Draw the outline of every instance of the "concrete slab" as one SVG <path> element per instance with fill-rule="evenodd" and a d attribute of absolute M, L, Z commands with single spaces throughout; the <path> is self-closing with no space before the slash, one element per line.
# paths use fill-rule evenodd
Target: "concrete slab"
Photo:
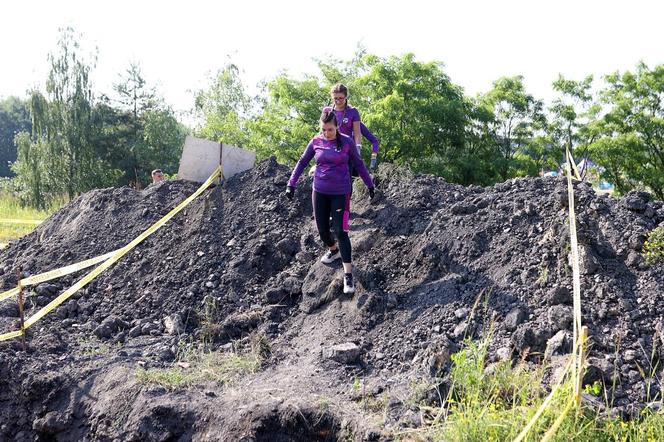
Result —
<path fill-rule="evenodd" d="M 185 142 L 178 172 L 178 178 L 202 183 L 208 178 L 221 162 L 224 178 L 228 178 L 238 173 L 253 167 L 256 159 L 256 153 L 254 152 L 229 145 L 189 136 L 187 136 Z"/>

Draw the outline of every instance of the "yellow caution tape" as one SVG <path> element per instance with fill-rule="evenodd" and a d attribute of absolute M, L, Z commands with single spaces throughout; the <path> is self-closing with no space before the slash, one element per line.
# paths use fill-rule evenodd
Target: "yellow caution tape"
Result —
<path fill-rule="evenodd" d="M 44 221 L 42 220 L 36 220 L 14 219 L 10 219 L 0 218 L 0 223 L 11 224 L 25 224 L 36 225 L 40 224 Z"/>
<path fill-rule="evenodd" d="M 102 255 L 83 261 L 36 275 L 31 276 L 20 280 L 21 285 L 25 286 L 38 284 L 78 271 L 96 264 L 109 258 L 119 250 L 115 250 L 106 254 Z M 18 293 L 18 288 L 14 288 L 0 294 L 0 302 Z"/>
<path fill-rule="evenodd" d="M 0 301 L 2 301 L 14 295 L 19 293 L 19 288 L 17 287 L 14 288 L 0 294 Z"/>
<path fill-rule="evenodd" d="M 573 179 L 581 180 L 570 151 L 566 148 L 566 171 L 568 188 L 569 220 L 570 239 L 573 277 L 573 314 L 574 336 L 572 356 L 569 361 L 565 370 L 565 376 L 571 368 L 574 384 L 574 395 L 566 407 L 545 435 L 543 440 L 549 440 L 555 433 L 573 405 L 580 406 L 583 369 L 585 357 L 585 345 L 587 338 L 587 328 L 582 326 L 580 275 L 574 196 Z M 531 420 L 513 442 L 519 442 L 523 440 L 552 400 L 554 393 L 560 388 L 560 381 L 543 402 Z"/>
<path fill-rule="evenodd" d="M 562 385 L 563 380 L 570 370 L 573 364 L 574 358 L 570 358 L 568 362 L 565 367 L 565 369 L 547 397 L 545 399 L 529 422 L 519 435 L 515 438 L 513 442 L 519 442 L 523 441 L 539 418 L 543 413 L 549 405 L 555 395 Z"/>
<path fill-rule="evenodd" d="M 120 249 L 83 261 L 60 268 L 26 278 L 22 279 L 21 283 L 23 286 L 39 284 L 77 271 L 91 266 L 110 258 L 112 256 L 120 250 Z"/>
<path fill-rule="evenodd" d="M 574 404 L 575 402 L 572 398 L 566 406 L 563 411 L 558 417 L 554 423 L 545 434 L 540 442 L 546 442 L 550 441 L 555 434 L 565 418 Z"/>
<path fill-rule="evenodd" d="M 97 267 L 56 298 L 25 321 L 25 329 L 29 328 L 46 315 L 61 304 L 71 296 L 86 285 L 130 251 L 136 246 L 161 227 L 174 216 L 182 210 L 212 184 L 221 175 L 221 166 L 219 166 L 208 179 L 197 191 L 185 200 L 127 245 L 115 252 L 112 256 Z"/>
<path fill-rule="evenodd" d="M 568 148 L 567 153 L 567 174 L 568 194 L 569 216 L 569 225 L 573 283 L 573 351 L 578 363 L 579 343 L 579 335 L 581 331 L 582 323 L 580 279 L 580 267 L 579 260 L 575 210 L 574 191 L 572 180 L 572 175 L 571 164 L 574 163 Z M 574 371 L 577 375 L 580 367 L 576 366 Z"/>
<path fill-rule="evenodd" d="M 2 341 L 12 339 L 18 337 L 22 335 L 22 331 L 21 330 L 17 330 L 17 331 L 10 332 L 2 334 L 0 334 L 0 341 Z"/>
<path fill-rule="evenodd" d="M 579 172 L 573 157 L 568 147 L 566 147 L 566 156 L 568 164 L 571 168 L 574 173 L 573 178 L 577 180 L 577 181 L 581 181 L 580 173 Z"/>

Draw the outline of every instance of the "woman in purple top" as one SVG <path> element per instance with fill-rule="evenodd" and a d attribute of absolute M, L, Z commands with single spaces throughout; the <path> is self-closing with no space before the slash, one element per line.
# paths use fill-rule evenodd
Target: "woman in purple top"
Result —
<path fill-rule="evenodd" d="M 322 262 L 328 264 L 340 258 L 342 259 L 344 274 L 344 293 L 351 293 L 355 291 L 352 273 L 351 247 L 348 231 L 351 185 L 350 171 L 348 167 L 349 161 L 355 166 L 368 189 L 370 198 L 374 198 L 374 184 L 357 150 L 353 140 L 340 132 L 334 112 L 323 112 L 320 119 L 321 133 L 310 141 L 292 173 L 287 186 L 286 195 L 291 201 L 298 180 L 304 169 L 314 157 L 316 161 L 316 168 L 313 183 L 312 201 L 315 221 L 321 239 L 328 248 L 327 253 L 321 258 Z M 330 232 L 330 217 L 337 239 L 336 243 Z"/>
<path fill-rule="evenodd" d="M 362 136 L 366 137 L 372 144 L 371 165 L 372 170 L 376 168 L 377 157 L 379 146 L 378 140 L 368 129 L 362 122 L 359 111 L 348 103 L 348 90 L 346 86 L 340 83 L 336 83 L 331 90 L 331 97 L 334 102 L 334 106 L 328 106 L 323 109 L 323 112 L 334 111 L 336 117 L 339 124 L 339 129 L 341 133 L 350 137 L 354 140 L 358 151 L 361 155 L 361 144 Z"/>

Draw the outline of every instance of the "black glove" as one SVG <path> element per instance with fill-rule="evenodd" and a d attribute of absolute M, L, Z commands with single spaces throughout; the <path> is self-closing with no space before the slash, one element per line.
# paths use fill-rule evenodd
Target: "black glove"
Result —
<path fill-rule="evenodd" d="M 377 167 L 377 158 L 373 157 L 372 156 L 370 163 L 370 170 L 375 171 Z"/>
<path fill-rule="evenodd" d="M 375 189 L 373 187 L 368 189 L 370 199 L 373 199 L 375 195 Z"/>
<path fill-rule="evenodd" d="M 286 193 L 285 191 L 285 195 L 291 202 L 293 199 L 293 197 L 295 188 L 291 186 L 287 186 Z"/>

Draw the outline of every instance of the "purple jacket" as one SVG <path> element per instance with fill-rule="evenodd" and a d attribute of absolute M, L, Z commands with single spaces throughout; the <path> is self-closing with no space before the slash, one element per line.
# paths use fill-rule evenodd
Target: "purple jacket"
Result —
<path fill-rule="evenodd" d="M 340 134 L 342 142 L 341 150 L 337 152 L 337 140 L 327 140 L 321 135 L 315 136 L 309 143 L 294 169 L 288 182 L 288 186 L 295 187 L 300 176 L 304 169 L 315 156 L 316 168 L 313 184 L 314 191 L 324 194 L 333 195 L 343 195 L 351 193 L 351 179 L 348 165 L 350 160 L 369 189 L 374 187 L 372 180 L 364 164 L 357 151 L 354 141 L 346 135 Z"/>
<path fill-rule="evenodd" d="M 345 111 L 334 110 L 339 127 L 339 131 L 343 134 L 347 135 L 354 140 L 353 124 L 356 120 L 360 122 L 361 134 L 365 138 L 372 144 L 372 152 L 378 153 L 379 149 L 379 140 L 374 135 L 361 121 L 359 111 L 355 108 L 347 104 Z M 328 112 L 332 111 L 333 107 L 329 106 L 323 107 L 323 112 Z"/>
<path fill-rule="evenodd" d="M 338 130 L 343 134 L 348 136 L 354 140 L 353 123 L 356 122 L 361 122 L 359 111 L 355 108 L 347 104 L 343 111 L 334 110 L 338 125 Z M 323 109 L 323 112 L 328 112 L 332 111 L 333 107 L 328 106 Z"/>

